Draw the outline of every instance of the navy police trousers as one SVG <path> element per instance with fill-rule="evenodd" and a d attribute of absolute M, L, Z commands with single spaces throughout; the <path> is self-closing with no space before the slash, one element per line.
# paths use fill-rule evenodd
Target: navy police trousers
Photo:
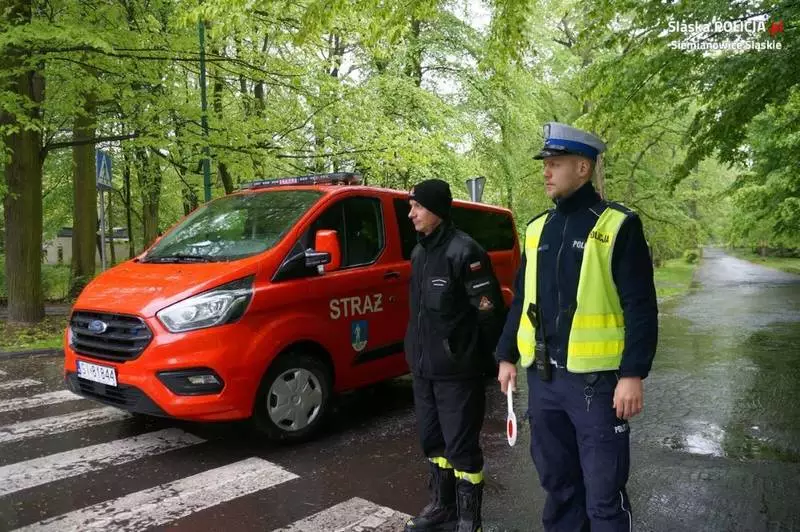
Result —
<path fill-rule="evenodd" d="M 570 373 L 563 369 L 554 367 L 552 381 L 542 382 L 532 367 L 528 372 L 529 396 L 529 413 L 531 425 L 531 453 L 542 486 L 548 494 L 542 518 L 546 532 L 615 532 L 632 530 L 631 509 L 625 488 L 629 472 L 629 423 L 617 418 L 613 406 L 613 395 L 617 380 L 615 372 L 594 373 L 595 382 L 583 375 Z"/>

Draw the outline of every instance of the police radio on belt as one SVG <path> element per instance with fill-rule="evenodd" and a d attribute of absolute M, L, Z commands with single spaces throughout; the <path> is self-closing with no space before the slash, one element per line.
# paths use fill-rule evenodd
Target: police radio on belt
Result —
<path fill-rule="evenodd" d="M 534 351 L 535 363 L 537 374 L 541 380 L 546 382 L 552 380 L 552 368 L 547 353 L 545 339 L 546 337 L 544 329 L 544 319 L 540 322 L 538 314 L 539 310 L 536 304 L 530 303 L 527 310 L 527 315 L 534 328 L 541 331 L 540 338 L 535 339 L 535 347 Z"/>

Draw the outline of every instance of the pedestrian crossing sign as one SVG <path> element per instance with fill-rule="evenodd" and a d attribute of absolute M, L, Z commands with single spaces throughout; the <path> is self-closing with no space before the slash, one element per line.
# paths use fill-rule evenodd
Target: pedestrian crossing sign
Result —
<path fill-rule="evenodd" d="M 96 186 L 97 190 L 113 190 L 112 180 L 111 165 L 112 163 L 110 154 L 102 150 L 96 150 Z"/>

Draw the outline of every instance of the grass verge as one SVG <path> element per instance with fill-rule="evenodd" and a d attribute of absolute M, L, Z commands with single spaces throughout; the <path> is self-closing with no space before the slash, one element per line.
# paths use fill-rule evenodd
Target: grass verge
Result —
<path fill-rule="evenodd" d="M 6 352 L 53 348 L 61 348 L 63 336 L 67 324 L 68 316 L 46 316 L 42 322 L 35 324 L 23 324 L 4 321 L 0 325 L 0 351 Z"/>
<path fill-rule="evenodd" d="M 659 300 L 667 298 L 671 298 L 685 293 L 689 290 L 697 263 L 691 264 L 682 258 L 666 260 L 661 267 L 655 269 L 655 283 L 657 296 Z"/>
<path fill-rule="evenodd" d="M 763 266 L 780 270 L 786 272 L 800 275 L 800 258 L 782 257 L 764 257 L 748 249 L 735 248 L 726 250 L 729 253 L 741 259 Z"/>

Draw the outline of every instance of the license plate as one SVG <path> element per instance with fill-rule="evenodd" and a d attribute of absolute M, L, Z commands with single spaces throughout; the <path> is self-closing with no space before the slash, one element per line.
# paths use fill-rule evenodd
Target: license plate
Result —
<path fill-rule="evenodd" d="M 90 363 L 79 360 L 77 361 L 78 377 L 91 381 L 116 387 L 117 383 L 115 368 Z"/>

